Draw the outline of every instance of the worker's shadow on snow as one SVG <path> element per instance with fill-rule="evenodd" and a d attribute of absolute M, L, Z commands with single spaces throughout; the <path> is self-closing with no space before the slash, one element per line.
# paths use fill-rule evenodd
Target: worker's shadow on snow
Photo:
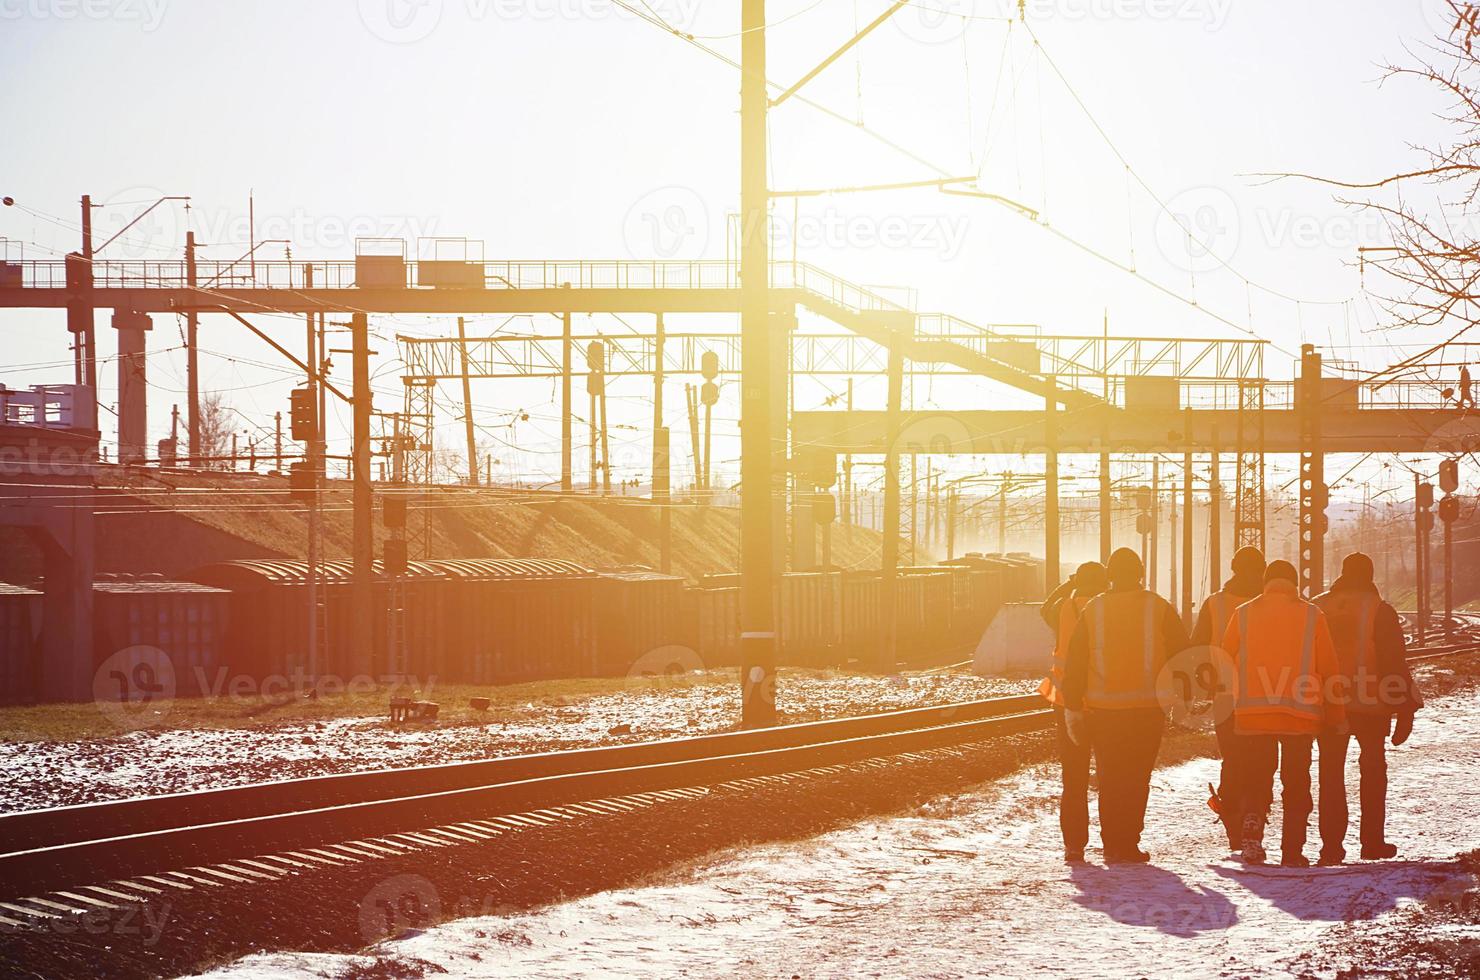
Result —
<path fill-rule="evenodd" d="M 1088 910 L 1101 913 L 1122 924 L 1154 928 L 1169 935 L 1184 937 L 1225 929 L 1237 923 L 1238 917 L 1234 904 L 1220 892 L 1199 886 L 1190 886 L 1175 873 L 1152 865 L 1122 865 L 1107 867 L 1081 863 L 1071 868 L 1070 879 L 1081 891 L 1073 900 Z"/>
<path fill-rule="evenodd" d="M 1216 872 L 1297 919 L 1312 921 L 1354 921 L 1374 918 L 1393 909 L 1403 899 L 1421 899 L 1431 895 L 1447 881 L 1465 873 L 1463 868 L 1455 862 L 1387 861 L 1325 868 L 1289 869 L 1272 866 L 1255 868 L 1216 864 Z"/>

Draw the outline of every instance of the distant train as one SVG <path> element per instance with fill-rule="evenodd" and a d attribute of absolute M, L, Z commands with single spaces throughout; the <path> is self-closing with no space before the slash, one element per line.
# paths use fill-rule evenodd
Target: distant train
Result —
<path fill-rule="evenodd" d="M 291 560 L 249 560 L 206 565 L 175 583 L 154 575 L 98 581 L 94 595 L 94 671 L 105 695 L 112 675 L 124 686 L 137 663 L 147 663 L 150 678 L 166 675 L 179 695 L 227 693 L 231 684 L 298 683 L 312 674 L 349 679 L 365 672 L 376 680 L 405 674 L 425 683 L 501 684 L 557 678 L 620 676 L 681 665 L 689 668 L 733 666 L 739 662 L 739 576 L 709 575 L 695 585 L 645 569 L 594 571 L 570 562 L 544 559 L 471 559 L 412 562 L 403 576 L 387 578 L 377 563 L 370 657 L 357 656 L 352 644 L 350 564 L 339 560 L 320 565 L 313 616 L 319 651 L 315 664 L 307 662 L 310 610 L 306 562 Z M 1043 562 L 1024 556 L 971 556 L 944 564 L 901 568 L 897 598 L 900 661 L 919 661 L 973 644 L 1002 604 L 1042 598 Z M 785 573 L 778 581 L 779 664 L 819 667 L 874 662 L 881 639 L 881 576 L 875 571 Z M 40 592 L 0 585 L 0 704 L 32 701 L 39 664 Z"/>

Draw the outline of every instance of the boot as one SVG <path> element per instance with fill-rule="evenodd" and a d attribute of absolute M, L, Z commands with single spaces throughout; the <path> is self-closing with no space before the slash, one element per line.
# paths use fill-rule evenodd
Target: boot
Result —
<path fill-rule="evenodd" d="M 1251 864 L 1264 864 L 1266 860 L 1266 854 L 1263 842 L 1265 827 L 1265 820 L 1263 816 L 1258 814 L 1245 814 L 1243 821 L 1241 848 L 1241 855 L 1244 861 Z"/>
<path fill-rule="evenodd" d="M 1362 860 L 1380 860 L 1394 858 L 1398 851 L 1394 844 L 1384 842 L 1375 844 L 1363 844 L 1361 851 Z"/>

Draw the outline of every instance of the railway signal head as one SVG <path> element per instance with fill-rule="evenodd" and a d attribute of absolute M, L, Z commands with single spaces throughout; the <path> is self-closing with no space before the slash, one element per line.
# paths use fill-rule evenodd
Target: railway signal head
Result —
<path fill-rule="evenodd" d="M 1445 494 L 1454 494 L 1459 488 L 1458 463 L 1452 458 L 1441 461 L 1439 468 L 1439 487 Z"/>
<path fill-rule="evenodd" d="M 1420 483 L 1416 489 L 1416 506 L 1421 509 L 1428 509 L 1432 507 L 1434 502 L 1434 488 L 1432 484 L 1428 483 Z"/>
<path fill-rule="evenodd" d="M 717 378 L 719 371 L 719 358 L 717 353 L 706 349 L 701 356 L 701 375 L 707 381 L 713 381 Z"/>
<path fill-rule="evenodd" d="M 385 574 L 393 576 L 402 575 L 406 573 L 408 560 L 407 543 L 404 538 L 387 538 L 383 544 L 383 567 Z"/>
<path fill-rule="evenodd" d="M 1439 502 L 1438 512 L 1439 518 L 1447 524 L 1453 523 L 1458 518 L 1458 498 L 1451 496 L 1446 496 Z"/>
<path fill-rule="evenodd" d="M 719 390 L 717 385 L 711 381 L 706 381 L 701 388 L 701 403 L 708 407 L 717 404 L 719 396 Z"/>
<path fill-rule="evenodd" d="M 818 493 L 812 498 L 812 514 L 815 521 L 818 525 L 829 524 L 836 520 L 836 501 L 830 493 Z"/>
<path fill-rule="evenodd" d="M 307 462 L 300 461 L 289 464 L 289 496 L 292 501 L 301 503 L 310 504 L 314 502 L 318 488 L 316 474 Z"/>
<path fill-rule="evenodd" d="M 1144 536 L 1151 533 L 1151 523 L 1149 514 L 1142 513 L 1137 515 L 1136 526 L 1137 533 Z"/>
<path fill-rule="evenodd" d="M 398 494 L 392 494 L 382 497 L 382 516 L 384 526 L 388 528 L 404 528 L 406 524 L 407 505 L 405 496 Z"/>
<path fill-rule="evenodd" d="M 293 439 L 297 441 L 309 442 L 315 439 L 318 431 L 316 393 L 312 386 L 293 389 L 290 393 L 290 432 Z"/>
<path fill-rule="evenodd" d="M 1141 487 L 1136 490 L 1136 501 L 1138 509 L 1142 511 L 1149 511 L 1152 503 L 1152 493 L 1150 488 Z"/>

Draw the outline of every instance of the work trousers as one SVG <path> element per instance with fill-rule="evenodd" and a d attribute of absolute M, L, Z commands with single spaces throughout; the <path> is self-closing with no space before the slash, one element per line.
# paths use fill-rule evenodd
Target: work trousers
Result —
<path fill-rule="evenodd" d="M 1324 853 L 1336 854 L 1344 850 L 1343 843 L 1349 824 L 1349 810 L 1345 776 L 1345 766 L 1351 737 L 1355 737 L 1359 748 L 1360 843 L 1365 848 L 1385 843 L 1385 807 L 1387 788 L 1386 744 L 1390 734 L 1391 718 L 1385 715 L 1366 715 L 1348 712 L 1350 734 L 1322 735 L 1319 740 L 1320 831 Z"/>
<path fill-rule="evenodd" d="M 1061 766 L 1062 782 L 1059 818 L 1065 851 L 1081 851 L 1087 846 L 1089 830 L 1088 797 L 1090 766 L 1092 753 L 1090 745 L 1079 746 L 1069 738 L 1065 721 L 1065 709 L 1055 706 L 1054 710 Z"/>
<path fill-rule="evenodd" d="M 1128 852 L 1137 848 L 1143 831 L 1150 781 L 1163 736 L 1165 716 L 1160 708 L 1092 709 L 1088 717 L 1092 748 L 1099 780 L 1099 811 L 1102 841 L 1107 854 Z"/>
<path fill-rule="evenodd" d="M 1305 843 L 1309 818 L 1313 808 L 1311 789 L 1311 770 L 1314 735 L 1269 735 L 1238 735 L 1239 752 L 1243 760 L 1237 777 L 1242 789 L 1240 810 L 1246 815 L 1258 815 L 1262 821 L 1267 819 L 1273 800 L 1273 781 L 1277 769 L 1280 775 L 1282 806 L 1282 853 L 1287 856 L 1300 853 Z"/>
<path fill-rule="evenodd" d="M 1217 791 L 1220 806 L 1219 817 L 1225 829 L 1230 847 L 1236 850 L 1242 846 L 1242 799 L 1243 791 L 1239 782 L 1240 759 L 1239 736 L 1235 733 L 1233 718 L 1229 717 L 1216 725 L 1215 730 L 1220 753 L 1220 775 Z"/>

